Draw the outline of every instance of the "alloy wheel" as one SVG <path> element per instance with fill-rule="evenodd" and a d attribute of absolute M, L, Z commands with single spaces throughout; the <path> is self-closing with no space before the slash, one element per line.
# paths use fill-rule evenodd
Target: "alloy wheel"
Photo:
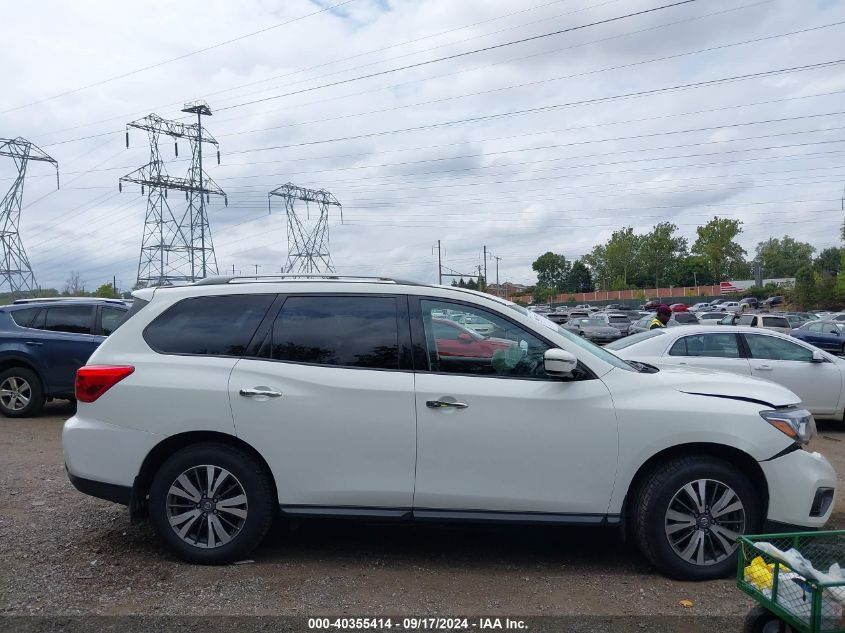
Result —
<path fill-rule="evenodd" d="M 664 523 L 666 537 L 675 553 L 686 562 L 700 566 L 714 565 L 731 556 L 737 547 L 736 538 L 745 532 L 746 517 L 744 505 L 735 491 L 724 483 L 709 479 L 699 479 L 686 484 L 673 495 L 666 512 Z"/>
<path fill-rule="evenodd" d="M 200 465 L 185 470 L 171 483 L 166 500 L 166 515 L 171 528 L 185 542 L 195 547 L 208 549 L 222 546 L 232 541 L 242 529 L 246 521 L 248 508 L 248 500 L 243 486 L 233 474 L 224 468 L 212 465 Z"/>
<path fill-rule="evenodd" d="M 7 409 L 13 411 L 20 411 L 28 405 L 32 396 L 31 384 L 21 377 L 11 376 L 4 380 L 0 387 L 0 403 Z"/>

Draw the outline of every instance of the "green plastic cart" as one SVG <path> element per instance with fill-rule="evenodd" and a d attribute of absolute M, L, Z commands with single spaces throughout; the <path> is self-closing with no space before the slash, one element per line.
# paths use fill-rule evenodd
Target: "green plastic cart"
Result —
<path fill-rule="evenodd" d="M 794 547 L 819 571 L 834 576 L 845 577 L 845 530 L 745 536 L 739 538 L 738 587 L 758 603 L 746 620 L 745 629 L 746 633 L 784 633 L 792 631 L 800 633 L 845 633 L 845 579 L 832 582 L 820 582 L 807 579 L 789 568 L 787 564 L 758 550 L 754 543 L 767 542 L 784 552 Z M 838 568 L 841 564 L 841 576 Z"/>

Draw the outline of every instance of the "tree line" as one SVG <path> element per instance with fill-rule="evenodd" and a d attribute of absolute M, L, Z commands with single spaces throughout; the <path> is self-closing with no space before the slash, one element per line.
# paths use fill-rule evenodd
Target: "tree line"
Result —
<path fill-rule="evenodd" d="M 752 259 L 738 241 L 742 231 L 742 222 L 736 219 L 716 217 L 697 228 L 695 241 L 690 245 L 687 239 L 677 233 L 679 228 L 671 222 L 660 222 L 644 233 L 636 233 L 632 227 L 624 227 L 614 232 L 606 242 L 595 245 L 587 255 L 571 261 L 562 253 L 546 252 L 533 262 L 532 267 L 537 274 L 537 285 L 530 289 L 536 301 L 545 301 L 555 294 L 647 288 L 717 285 L 723 280 L 754 279 L 754 264 L 759 265 L 763 278 L 796 278 L 796 288 L 805 288 L 803 299 L 808 303 L 836 300 L 831 293 L 836 283 L 828 280 L 836 278 L 842 269 L 843 248 L 826 248 L 816 255 L 816 250 L 811 244 L 797 240 L 787 235 L 758 242 Z M 812 278 L 813 290 L 807 290 Z"/>

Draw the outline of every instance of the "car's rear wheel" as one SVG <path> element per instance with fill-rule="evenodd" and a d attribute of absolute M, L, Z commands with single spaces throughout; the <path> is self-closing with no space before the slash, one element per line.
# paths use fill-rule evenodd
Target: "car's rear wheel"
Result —
<path fill-rule="evenodd" d="M 247 452 L 225 444 L 205 443 L 184 448 L 169 457 L 155 475 L 150 488 L 150 517 L 156 530 L 174 552 L 185 561 L 202 564 L 223 564 L 244 558 L 260 543 L 267 533 L 276 513 L 272 485 L 264 467 Z"/>
<path fill-rule="evenodd" d="M 756 531 L 760 523 L 759 497 L 747 477 L 733 465 L 716 458 L 700 456 L 689 456 L 668 461 L 652 471 L 643 483 L 635 497 L 632 520 L 635 539 L 644 556 L 663 573 L 679 579 L 700 580 L 724 577 L 735 572 L 737 561 L 736 537 Z"/>
<path fill-rule="evenodd" d="M 37 374 L 31 370 L 23 367 L 14 367 L 0 373 L 0 412 L 7 417 L 19 418 L 36 416 L 42 410 L 45 400 L 40 380 Z"/>

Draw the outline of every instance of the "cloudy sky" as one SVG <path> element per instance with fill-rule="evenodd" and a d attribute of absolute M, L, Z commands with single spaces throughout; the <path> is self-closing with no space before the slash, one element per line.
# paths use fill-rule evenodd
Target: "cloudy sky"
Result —
<path fill-rule="evenodd" d="M 219 268 L 244 272 L 278 272 L 287 258 L 285 213 L 279 202 L 268 215 L 267 191 L 287 182 L 331 191 L 343 204 L 343 217 L 331 215 L 331 254 L 338 272 L 437 281 L 436 240 L 441 239 L 446 267 L 468 273 L 481 263 L 482 246 L 499 258 L 500 279 L 532 283 L 531 261 L 549 249 L 576 259 L 622 225 L 645 231 L 658 220 L 671 219 L 692 242 L 696 226 L 717 214 L 743 220 L 742 244 L 750 251 L 760 239 L 788 234 L 822 248 L 837 244 L 845 173 L 845 3 L 841 0 L 695 0 L 673 6 L 678 0 L 259 0 L 31 2 L 5 6 L 6 32 L 0 54 L 5 86 L 0 95 L 0 137 L 27 137 L 59 161 L 63 187 L 55 191 L 55 174 L 47 163 L 30 163 L 19 230 L 40 286 L 61 287 L 71 270 L 79 271 L 90 288 L 116 277 L 124 289 L 135 283 L 146 202 L 138 187 L 117 188 L 118 178 L 147 162 L 150 153 L 145 134 L 134 130 L 125 149 L 125 123 L 151 113 L 177 118 L 185 100 L 206 99 L 214 112 L 205 125 L 220 143 L 222 164 L 207 160 L 207 171 L 228 194 L 229 206 L 212 199 L 209 214 Z M 171 142 L 161 147 L 170 175 L 185 176 L 187 145 L 174 160 Z M 11 185 L 12 161 L 1 159 L 0 187 Z"/>

